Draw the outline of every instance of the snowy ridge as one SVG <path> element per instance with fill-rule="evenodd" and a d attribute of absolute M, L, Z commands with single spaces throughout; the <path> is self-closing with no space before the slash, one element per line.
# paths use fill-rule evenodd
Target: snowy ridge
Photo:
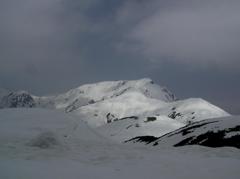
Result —
<path fill-rule="evenodd" d="M 224 147 L 229 146 L 233 147 L 240 148 L 240 116 L 231 116 L 229 117 L 221 118 L 217 118 L 204 120 L 190 124 L 186 126 L 169 133 L 158 138 L 154 136 L 142 136 L 136 137 L 127 141 L 128 142 L 139 143 L 137 142 L 143 143 L 154 146 L 174 146 L 176 147 L 188 145 L 201 145 L 211 147 Z"/>
<path fill-rule="evenodd" d="M 47 100 L 54 101 L 54 105 L 56 109 L 66 109 L 66 112 L 70 112 L 75 110 L 82 106 L 102 101 L 120 96 L 124 94 L 132 92 L 136 92 L 140 93 L 149 98 L 157 99 L 168 102 L 176 100 L 175 96 L 171 92 L 165 88 L 163 88 L 158 85 L 154 84 L 151 79 L 144 78 L 140 80 L 126 81 L 109 81 L 83 85 L 79 87 L 68 91 L 68 92 L 55 96 L 47 98 L 45 97 L 38 99 L 41 101 Z M 43 102 L 40 102 L 40 106 L 41 104 Z"/>
<path fill-rule="evenodd" d="M 164 87 L 155 84 L 151 79 L 145 78 L 144 79 L 128 81 L 109 81 L 83 85 L 77 88 L 68 91 L 68 92 L 54 96 L 44 96 L 42 97 L 34 96 L 26 92 L 10 92 L 1 99 L 0 104 L 0 108 L 33 107 L 51 109 L 56 109 L 67 113 L 71 113 L 77 116 L 86 122 L 90 127 L 94 128 L 104 136 L 120 142 L 142 135 L 151 135 L 158 137 L 193 122 L 209 118 L 214 118 L 218 117 L 229 116 L 229 114 L 223 110 L 213 105 L 202 99 L 194 98 L 183 100 L 177 100 L 173 93 L 172 93 Z"/>
<path fill-rule="evenodd" d="M 201 99 L 195 98 L 197 99 L 191 98 L 193 99 L 182 100 L 170 103 L 164 103 L 157 101 L 151 101 L 147 100 L 141 108 L 136 106 L 136 98 L 134 101 L 135 106 L 131 108 L 130 102 L 125 103 L 129 106 L 125 111 L 124 115 L 119 117 L 118 115 L 122 115 L 122 113 L 116 113 L 119 111 L 117 107 L 114 110 L 114 106 L 109 107 L 99 104 L 92 105 L 84 107 L 82 110 L 86 110 L 86 107 L 90 112 L 86 115 L 91 117 L 86 118 L 88 123 L 93 126 L 95 124 L 94 121 L 102 121 L 99 119 L 104 119 L 104 115 L 109 111 L 114 118 L 111 120 L 114 121 L 106 125 L 98 125 L 101 126 L 97 128 L 101 134 L 117 140 L 118 141 L 124 141 L 131 138 L 138 136 L 145 135 L 151 135 L 157 137 L 159 137 L 167 133 L 175 130 L 188 124 L 208 118 L 213 118 L 225 116 L 229 116 L 226 112 L 215 106 Z M 127 113 L 129 117 L 121 118 Z M 140 109 L 139 112 L 133 109 Z M 99 115 L 98 110 L 100 109 L 101 113 Z M 135 118 L 131 118 L 130 116 L 135 116 Z M 94 109 L 90 108 L 90 107 L 94 106 Z M 93 120 L 97 118 L 99 120 Z M 105 108 L 101 107 L 104 106 Z"/>

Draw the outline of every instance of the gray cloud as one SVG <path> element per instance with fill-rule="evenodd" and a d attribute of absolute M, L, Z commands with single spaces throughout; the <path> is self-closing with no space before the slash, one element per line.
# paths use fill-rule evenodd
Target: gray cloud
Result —
<path fill-rule="evenodd" d="M 235 113 L 240 113 L 238 106 L 240 84 L 235 80 L 240 78 L 239 51 L 240 41 L 238 33 L 240 29 L 239 1 L 230 0 L 226 1 L 222 0 L 180 0 L 152 0 L 148 1 L 140 0 L 123 0 L 119 1 L 105 0 L 20 0 L 0 0 L 0 87 L 15 89 L 25 89 L 36 94 L 45 94 L 61 92 L 81 84 L 105 80 L 136 79 L 144 77 L 150 77 L 160 84 L 168 86 L 180 97 L 186 97 L 197 96 L 205 98 Z"/>
<path fill-rule="evenodd" d="M 171 1 L 167 3 L 164 1 L 159 1 L 139 3 L 135 1 L 139 7 L 135 8 L 136 6 L 131 3 L 127 3 L 119 14 L 119 20 L 124 21 L 137 16 L 142 18 L 129 30 L 126 38 L 129 40 L 123 46 L 128 49 L 133 49 L 145 55 L 150 61 L 157 62 L 165 60 L 172 60 L 178 63 L 182 63 L 207 66 L 210 65 L 217 65 L 224 68 L 240 68 L 240 53 L 239 49 L 240 45 L 240 36 L 238 35 L 240 30 L 240 23 L 239 19 L 240 15 L 240 1 L 230 0 L 231 1 L 215 0 L 191 1 L 185 0 L 183 1 Z M 148 11 L 145 12 L 144 6 L 148 3 L 153 5 L 145 9 Z M 131 40 L 133 45 L 127 45 Z"/>

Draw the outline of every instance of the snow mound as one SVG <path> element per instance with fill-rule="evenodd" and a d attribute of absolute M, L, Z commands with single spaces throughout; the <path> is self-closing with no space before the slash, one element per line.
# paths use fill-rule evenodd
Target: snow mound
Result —
<path fill-rule="evenodd" d="M 181 128 L 158 138 L 153 136 L 142 136 L 136 137 L 126 142 L 131 142 L 135 143 L 138 142 L 142 142 L 154 146 L 174 146 L 176 147 L 188 145 L 201 145 L 211 147 L 224 147 L 228 146 L 233 147 L 240 148 L 240 116 L 230 116 L 232 117 L 218 118 L 205 120 L 194 123 Z"/>

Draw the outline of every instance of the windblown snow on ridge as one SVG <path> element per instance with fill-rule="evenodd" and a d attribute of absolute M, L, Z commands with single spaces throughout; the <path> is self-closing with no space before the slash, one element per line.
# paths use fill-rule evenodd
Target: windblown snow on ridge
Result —
<path fill-rule="evenodd" d="M 235 147 L 240 149 L 240 116 L 229 116 L 231 117 L 217 118 L 209 119 L 196 122 L 176 130 L 160 137 L 150 136 L 152 135 L 144 136 L 139 136 L 131 139 L 125 142 L 136 143 L 143 143 L 148 145 L 157 147 L 160 146 L 172 146 L 176 147 L 190 145 L 199 145 L 211 147 Z"/>
<path fill-rule="evenodd" d="M 200 98 L 192 98 L 178 101 L 174 94 L 167 89 L 156 84 L 151 79 L 145 78 L 144 79 L 128 81 L 109 81 L 83 85 L 77 88 L 69 90 L 65 93 L 54 96 L 46 96 L 40 97 L 32 95 L 26 92 L 8 92 L 0 101 L 0 108 L 15 108 L 20 107 L 53 109 L 76 115 L 87 123 L 90 127 L 95 128 L 104 136 L 121 142 L 134 137 L 142 135 L 151 135 L 158 137 L 185 125 L 197 121 L 210 118 L 229 116 L 228 113 L 216 106 Z"/>

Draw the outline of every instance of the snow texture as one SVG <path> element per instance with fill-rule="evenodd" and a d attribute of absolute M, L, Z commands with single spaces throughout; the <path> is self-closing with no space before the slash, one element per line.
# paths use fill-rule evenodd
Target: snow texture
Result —
<path fill-rule="evenodd" d="M 77 88 L 68 91 L 68 92 L 54 96 L 48 96 L 38 97 L 25 92 L 11 92 L 5 93 L 0 101 L 0 108 L 7 108 L 30 107 L 50 109 L 56 109 L 63 112 L 76 115 L 87 123 L 92 128 L 94 128 L 104 136 L 118 142 L 122 142 L 131 138 L 143 135 L 149 135 L 158 137 L 167 133 L 175 130 L 187 124 L 209 118 L 229 116 L 228 113 L 204 100 L 199 98 L 192 98 L 184 100 L 179 100 L 166 88 L 155 84 L 151 79 L 145 78 L 144 79 L 129 81 L 109 81 L 83 85 Z M 148 121 L 149 118 L 153 118 L 157 120 Z"/>
<path fill-rule="evenodd" d="M 239 175 L 240 155 L 239 150 L 232 148 L 222 148 L 214 149 L 198 146 L 190 146 L 178 148 L 168 147 L 165 148 L 160 146 L 156 148 L 141 146 L 137 146 L 132 144 L 126 145 L 114 143 L 106 139 L 87 126 L 79 117 L 72 114 L 66 114 L 59 111 L 31 108 L 33 109 L 4 109 L 0 110 L 0 179 L 51 179 L 55 178 L 64 179 L 89 178 L 110 179 L 114 178 L 117 179 L 123 178 L 140 179 L 152 178 L 179 179 L 193 178 L 198 179 L 236 179 Z M 154 118 L 147 118 L 148 123 L 155 122 Z"/>
<path fill-rule="evenodd" d="M 188 145 L 201 145 L 211 147 L 233 147 L 240 148 L 240 116 L 230 116 L 232 117 L 218 118 L 205 120 L 193 123 L 179 129 L 175 131 L 169 133 L 158 138 L 151 136 L 142 136 L 136 137 L 126 142 L 134 142 L 132 143 L 140 142 L 157 147 L 160 146 L 174 146 L 176 147 Z"/>

